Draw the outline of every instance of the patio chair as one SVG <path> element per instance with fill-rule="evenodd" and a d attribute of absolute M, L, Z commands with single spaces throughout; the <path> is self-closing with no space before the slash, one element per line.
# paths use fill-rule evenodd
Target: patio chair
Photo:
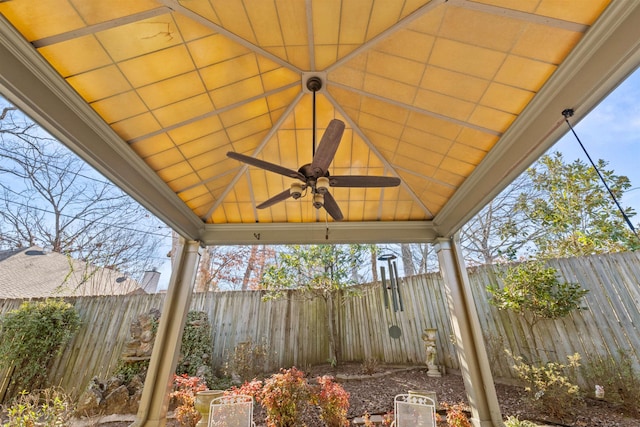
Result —
<path fill-rule="evenodd" d="M 229 395 L 216 398 L 211 401 L 209 414 L 208 427 L 255 427 L 255 423 L 252 421 L 253 415 L 253 397 L 246 395 Z"/>
<path fill-rule="evenodd" d="M 436 417 L 435 402 L 431 398 L 424 396 L 412 394 L 400 394 L 395 396 L 394 401 L 394 420 L 391 427 L 436 427 Z"/>

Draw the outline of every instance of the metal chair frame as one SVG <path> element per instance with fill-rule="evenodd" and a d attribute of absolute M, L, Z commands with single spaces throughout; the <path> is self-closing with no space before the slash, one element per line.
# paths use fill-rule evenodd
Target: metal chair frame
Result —
<path fill-rule="evenodd" d="M 246 395 L 225 395 L 212 400 L 210 404 L 210 409 L 208 423 L 208 427 L 255 427 L 253 420 L 253 397 Z"/>
<path fill-rule="evenodd" d="M 394 420 L 391 427 L 436 427 L 436 409 L 434 400 L 428 397 L 415 394 L 400 394 L 395 396 L 394 401 Z"/>

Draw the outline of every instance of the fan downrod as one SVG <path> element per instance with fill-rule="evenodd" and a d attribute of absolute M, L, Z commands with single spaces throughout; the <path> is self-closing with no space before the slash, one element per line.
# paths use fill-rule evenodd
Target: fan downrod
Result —
<path fill-rule="evenodd" d="M 315 76 L 311 76 L 307 81 L 306 85 L 308 90 L 315 92 L 319 91 L 322 87 L 322 81 L 319 77 Z"/>

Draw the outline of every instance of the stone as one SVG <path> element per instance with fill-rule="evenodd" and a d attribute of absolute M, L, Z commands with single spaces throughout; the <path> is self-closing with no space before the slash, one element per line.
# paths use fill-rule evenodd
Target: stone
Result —
<path fill-rule="evenodd" d="M 129 393 L 127 388 L 125 385 L 121 385 L 105 396 L 104 400 L 105 414 L 114 414 L 129 413 Z"/>

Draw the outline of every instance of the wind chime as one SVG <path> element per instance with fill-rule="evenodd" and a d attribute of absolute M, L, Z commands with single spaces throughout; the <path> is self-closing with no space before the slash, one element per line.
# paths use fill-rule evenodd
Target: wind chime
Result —
<path fill-rule="evenodd" d="M 400 292 L 397 265 L 395 260 L 396 256 L 392 254 L 384 254 L 377 258 L 380 261 L 387 261 L 387 266 L 389 273 L 389 279 L 387 284 L 386 270 L 384 265 L 380 266 L 382 282 L 382 290 L 386 310 L 390 307 L 390 298 L 393 305 L 394 312 L 403 311 L 403 304 L 402 297 Z"/>

